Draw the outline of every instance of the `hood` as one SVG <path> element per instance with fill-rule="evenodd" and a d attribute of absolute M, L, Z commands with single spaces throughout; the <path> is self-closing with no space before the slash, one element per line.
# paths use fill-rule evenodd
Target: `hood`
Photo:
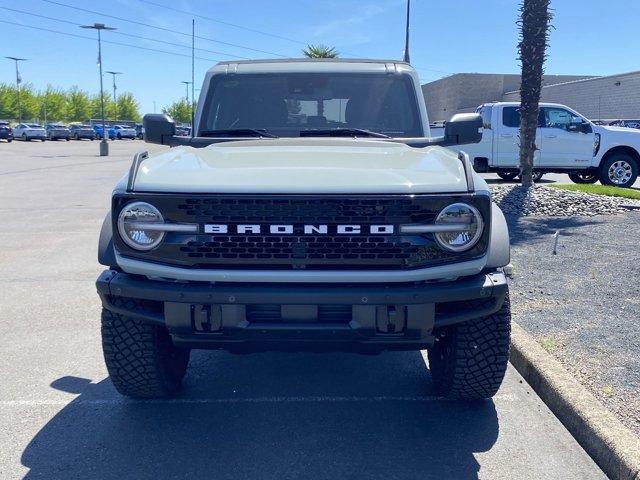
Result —
<path fill-rule="evenodd" d="M 467 187 L 464 168 L 454 153 L 441 147 L 413 148 L 403 144 L 376 140 L 315 138 L 272 139 L 239 141 L 214 144 L 205 148 L 177 147 L 142 161 L 134 183 L 134 190 L 141 192 L 245 193 L 331 193 L 385 193 L 396 194 L 465 192 Z"/>

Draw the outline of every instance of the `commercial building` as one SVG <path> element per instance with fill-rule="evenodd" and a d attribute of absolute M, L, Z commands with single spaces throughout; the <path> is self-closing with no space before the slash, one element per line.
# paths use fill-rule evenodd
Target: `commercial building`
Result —
<path fill-rule="evenodd" d="M 570 81 L 544 86 L 541 92 L 541 101 L 564 104 L 572 108 L 590 119 L 607 121 L 618 120 L 640 120 L 640 71 L 621 74 Z M 502 98 L 505 101 L 520 101 L 520 95 L 517 87 L 513 91 L 505 93 Z"/>
<path fill-rule="evenodd" d="M 518 90 L 520 86 L 520 74 L 493 74 L 471 73 L 459 73 L 422 85 L 430 122 L 447 120 L 456 113 L 473 112 L 477 106 L 483 103 L 493 101 L 502 101 L 506 93 Z M 567 75 L 544 75 L 543 80 L 543 85 L 557 84 L 587 78 L 583 76 Z"/>

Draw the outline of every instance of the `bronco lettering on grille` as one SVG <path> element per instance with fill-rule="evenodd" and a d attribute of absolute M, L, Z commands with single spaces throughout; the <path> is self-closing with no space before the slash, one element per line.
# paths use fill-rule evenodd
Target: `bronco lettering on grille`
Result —
<path fill-rule="evenodd" d="M 210 234 L 263 234 L 286 235 L 302 234 L 305 235 L 326 235 L 330 234 L 349 235 L 369 234 L 380 235 L 392 235 L 394 232 L 394 225 L 361 225 L 357 224 L 337 225 L 328 225 L 324 224 L 312 225 L 276 224 L 271 225 L 257 224 L 239 224 L 235 225 L 221 224 L 204 224 L 204 232 Z"/>

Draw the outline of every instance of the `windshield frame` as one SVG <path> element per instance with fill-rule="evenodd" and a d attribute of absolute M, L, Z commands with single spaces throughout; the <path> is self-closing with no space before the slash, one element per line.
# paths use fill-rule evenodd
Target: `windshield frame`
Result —
<path fill-rule="evenodd" d="M 391 75 L 406 83 L 408 102 L 411 107 L 415 131 L 406 131 L 406 134 L 399 136 L 391 134 L 392 132 L 352 125 L 352 127 L 346 124 L 341 127 L 334 128 L 350 129 L 357 128 L 364 130 L 368 129 L 378 133 L 387 134 L 391 138 L 418 138 L 425 137 L 427 133 L 423 116 L 423 110 L 420 105 L 420 100 L 416 92 L 415 78 L 408 72 L 385 73 L 377 72 L 365 72 L 325 71 L 321 72 L 287 71 L 285 72 L 265 72 L 237 73 L 232 74 L 224 73 L 215 73 L 211 76 L 207 86 L 207 92 L 205 97 L 200 99 L 197 118 L 197 137 L 204 131 L 211 130 L 210 119 L 213 109 L 208 107 L 213 103 L 214 93 L 220 82 L 233 76 L 270 76 L 303 75 L 370 76 L 383 77 Z M 300 131 L 305 131 L 305 137 L 311 137 L 308 133 L 310 128 L 298 128 L 298 134 L 290 134 L 297 129 L 285 130 L 284 134 L 281 129 L 268 129 L 267 132 L 276 135 L 281 138 L 301 138 Z M 331 127 L 326 126 L 314 128 L 324 132 Z"/>

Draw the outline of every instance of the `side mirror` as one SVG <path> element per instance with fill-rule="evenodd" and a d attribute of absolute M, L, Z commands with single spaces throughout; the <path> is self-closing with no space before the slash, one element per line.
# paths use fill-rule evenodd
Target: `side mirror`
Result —
<path fill-rule="evenodd" d="M 580 117 L 573 117 L 570 124 L 568 124 L 567 129 L 570 133 L 571 132 L 591 133 L 592 129 L 590 124 Z"/>
<path fill-rule="evenodd" d="M 445 125 L 444 134 L 444 141 L 446 145 L 455 145 L 477 143 L 481 141 L 482 137 L 482 132 L 483 122 L 480 114 L 473 113 L 455 114 Z"/>
<path fill-rule="evenodd" d="M 146 114 L 143 118 L 143 125 L 144 139 L 147 143 L 164 144 L 169 144 L 169 139 L 176 134 L 176 128 L 174 120 L 169 116 L 165 114 Z"/>

